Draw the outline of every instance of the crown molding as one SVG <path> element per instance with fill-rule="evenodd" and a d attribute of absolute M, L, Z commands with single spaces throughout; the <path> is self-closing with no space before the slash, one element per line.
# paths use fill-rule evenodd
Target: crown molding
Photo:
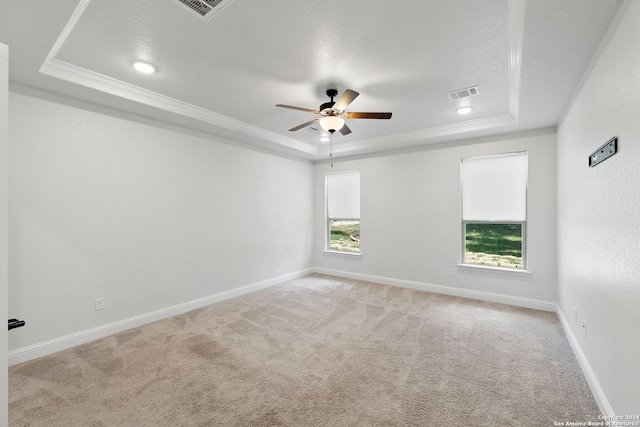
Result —
<path fill-rule="evenodd" d="M 470 132 L 503 126 L 516 123 L 517 119 L 510 113 L 505 113 L 497 115 L 454 123 L 435 126 L 427 128 L 404 132 L 392 135 L 336 144 L 332 144 L 331 151 L 329 146 L 323 146 L 318 149 L 318 154 L 322 155 L 331 153 L 346 153 L 357 152 L 361 150 L 384 146 L 388 149 L 394 149 L 401 148 L 402 144 L 420 141 L 427 142 L 428 139 Z"/>
<path fill-rule="evenodd" d="M 72 32 L 92 0 L 81 0 L 59 36 L 40 69 L 41 73 L 116 96 L 191 118 L 248 136 L 284 146 L 309 154 L 317 155 L 317 147 L 246 123 L 182 101 L 148 90 L 58 59 L 56 56 Z"/>
<path fill-rule="evenodd" d="M 291 138 L 286 137 L 191 104 L 115 79 L 57 59 L 52 57 L 39 68 L 41 73 L 116 96 L 191 118 L 249 136 L 297 150 L 308 154 L 317 155 L 317 147 Z"/>
<path fill-rule="evenodd" d="M 517 121 L 519 115 L 520 81 L 522 56 L 522 52 L 524 33 L 525 11 L 525 0 L 510 0 L 508 7 L 508 30 L 509 56 L 508 61 L 509 83 L 509 111 Z"/>
<path fill-rule="evenodd" d="M 201 107 L 196 106 L 87 69 L 61 60 L 56 57 L 91 2 L 91 0 L 81 0 L 40 68 L 41 73 L 115 96 L 190 118 L 266 142 L 271 143 L 313 156 L 319 156 L 329 153 L 330 149 L 327 145 L 319 147 L 257 127 Z M 346 143 L 333 144 L 331 151 L 336 154 L 357 154 L 363 151 L 397 149 L 404 145 L 422 141 L 427 142 L 431 138 L 460 134 L 517 123 L 519 106 L 522 48 L 524 28 L 525 0 L 508 0 L 508 40 L 509 112 L 493 116 L 463 121 L 373 138 L 353 141 Z"/>

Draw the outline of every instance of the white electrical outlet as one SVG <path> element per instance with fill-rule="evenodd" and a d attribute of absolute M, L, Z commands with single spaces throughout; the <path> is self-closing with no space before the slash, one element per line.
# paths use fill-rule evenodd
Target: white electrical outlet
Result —
<path fill-rule="evenodd" d="M 374 263 L 373 259 L 369 259 L 368 261 L 368 265 L 371 267 L 372 267 Z"/>
<path fill-rule="evenodd" d="M 574 307 L 574 321 L 577 322 L 578 320 L 578 311 L 577 307 Z"/>
<path fill-rule="evenodd" d="M 585 320 L 583 320 L 583 324 L 582 326 L 585 339 L 586 337 L 587 339 L 587 321 Z"/>
<path fill-rule="evenodd" d="M 95 299 L 95 311 L 103 310 L 105 307 L 105 298 L 103 297 L 104 298 L 99 298 Z"/>
<path fill-rule="evenodd" d="M 283 260 L 279 260 L 278 263 L 278 267 L 281 267 L 279 268 L 283 267 Z"/>
<path fill-rule="evenodd" d="M 454 267 L 450 268 L 450 269 L 449 273 L 451 277 L 455 277 L 456 275 L 456 269 L 457 268 Z"/>

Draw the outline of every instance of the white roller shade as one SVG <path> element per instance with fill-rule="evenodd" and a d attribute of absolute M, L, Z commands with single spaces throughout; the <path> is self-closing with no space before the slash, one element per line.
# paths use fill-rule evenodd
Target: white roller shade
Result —
<path fill-rule="evenodd" d="M 514 154 L 464 159 L 461 168 L 462 202 L 462 219 L 466 221 L 526 221 L 527 153 L 516 153 Z"/>
<path fill-rule="evenodd" d="M 360 176 L 359 172 L 349 172 L 347 173 L 331 174 L 326 176 L 327 202 L 328 218 L 351 219 L 360 219 Z"/>

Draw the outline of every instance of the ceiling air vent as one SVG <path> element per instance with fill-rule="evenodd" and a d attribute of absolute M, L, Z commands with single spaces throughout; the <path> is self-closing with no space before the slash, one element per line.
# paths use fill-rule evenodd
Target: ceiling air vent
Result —
<path fill-rule="evenodd" d="M 471 87 L 454 91 L 447 94 L 450 100 L 456 100 L 467 97 L 471 96 L 475 96 L 479 94 L 479 91 L 477 86 L 472 86 L 474 87 Z"/>
<path fill-rule="evenodd" d="M 173 2 L 187 8 L 192 13 L 206 21 L 210 20 L 212 17 L 226 6 L 234 0 L 173 0 Z"/>

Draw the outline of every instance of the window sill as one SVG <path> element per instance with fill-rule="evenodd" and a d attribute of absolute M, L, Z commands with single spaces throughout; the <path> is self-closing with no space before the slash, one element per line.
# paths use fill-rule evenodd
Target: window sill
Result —
<path fill-rule="evenodd" d="M 509 268 L 486 266 L 470 264 L 459 263 L 458 267 L 466 270 L 467 269 L 471 271 L 473 270 L 487 272 L 495 272 L 499 274 L 527 275 L 531 275 L 533 273 L 528 270 Z"/>
<path fill-rule="evenodd" d="M 349 252 L 330 250 L 326 250 L 326 248 L 323 252 L 323 253 L 329 255 L 334 255 L 350 257 L 358 257 L 358 258 L 362 256 L 361 253 Z"/>

